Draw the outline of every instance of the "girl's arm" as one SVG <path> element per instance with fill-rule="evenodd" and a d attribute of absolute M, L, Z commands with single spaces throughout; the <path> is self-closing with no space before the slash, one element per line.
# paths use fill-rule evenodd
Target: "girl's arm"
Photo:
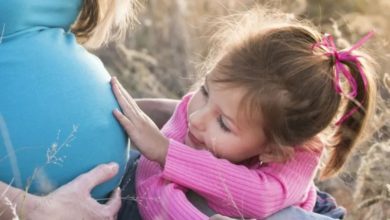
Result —
<path fill-rule="evenodd" d="M 302 208 L 309 210 L 313 208 L 315 201 L 315 196 L 308 192 L 313 188 L 312 183 L 313 176 L 316 171 L 319 157 L 311 152 L 297 152 L 295 157 L 290 161 L 284 164 L 276 163 L 270 163 L 261 167 L 254 165 L 250 167 L 234 164 L 226 160 L 217 158 L 211 153 L 205 150 L 197 150 L 171 139 L 170 142 L 163 172 L 164 178 L 185 187 L 193 190 L 200 195 L 207 199 L 209 205 L 215 212 L 229 216 L 239 216 L 262 218 L 266 217 L 283 208 L 293 205 L 302 205 Z"/>
<path fill-rule="evenodd" d="M 45 196 L 37 196 L 29 194 L 22 190 L 13 187 L 9 187 L 6 183 L 0 182 L 0 219 L 12 219 L 16 215 L 21 219 L 38 219 L 42 220 L 57 219 L 83 219 L 87 220 L 102 219 L 114 219 L 121 205 L 120 191 L 115 191 L 109 201 L 105 204 L 100 204 L 91 197 L 90 192 L 93 188 L 101 183 L 106 181 L 114 176 L 118 171 L 118 165 L 114 164 L 104 164 L 98 166 L 94 169 L 86 173 L 81 175 L 74 180 L 59 188 L 55 191 Z M 16 207 L 14 214 L 13 207 Z"/>

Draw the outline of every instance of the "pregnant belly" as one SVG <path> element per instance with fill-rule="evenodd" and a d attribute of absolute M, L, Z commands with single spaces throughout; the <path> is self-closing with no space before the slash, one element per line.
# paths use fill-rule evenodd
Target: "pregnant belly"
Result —
<path fill-rule="evenodd" d="M 109 85 L 110 76 L 100 61 L 77 44 L 72 34 L 65 33 L 60 29 L 50 29 L 9 40 L 0 44 L 0 133 L 0 180 L 36 194 L 45 194 L 68 182 L 80 174 L 89 170 L 98 164 L 114 161 L 120 164 L 119 174 L 112 180 L 95 188 L 92 193 L 95 198 L 103 198 L 113 189 L 117 186 L 123 173 L 127 159 L 128 145 L 128 139 L 124 132 L 111 113 L 113 109 L 118 107 Z"/>

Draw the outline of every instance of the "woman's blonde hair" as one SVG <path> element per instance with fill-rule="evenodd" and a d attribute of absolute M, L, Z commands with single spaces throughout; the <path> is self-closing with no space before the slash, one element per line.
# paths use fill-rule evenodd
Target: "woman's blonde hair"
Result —
<path fill-rule="evenodd" d="M 332 141 L 328 146 L 331 152 L 330 157 L 322 173 L 322 177 L 328 177 L 338 172 L 345 162 L 352 149 L 360 139 L 367 125 L 374 113 L 376 97 L 376 84 L 370 56 L 359 51 L 353 50 L 354 56 L 359 56 L 360 63 L 365 72 L 367 82 L 366 86 L 356 62 L 348 61 L 342 61 L 343 65 L 350 71 L 357 83 L 357 95 L 355 99 L 359 104 L 336 92 L 334 85 L 335 77 L 334 71 L 335 61 L 333 56 L 325 56 L 326 52 L 318 48 L 314 49 L 314 45 L 321 41 L 323 36 L 316 28 L 306 21 L 300 21 L 287 14 L 257 8 L 243 14 L 235 15 L 221 23 L 221 27 L 216 36 L 215 46 L 210 58 L 207 70 L 219 73 L 213 81 L 237 87 L 245 88 L 246 92 L 242 101 L 242 110 L 252 122 L 257 118 L 263 118 L 263 126 L 265 130 L 273 152 L 286 158 L 291 156 L 287 147 L 304 145 L 309 140 L 329 129 L 333 131 L 327 138 Z M 335 127 L 335 120 L 357 108 L 352 115 L 339 125 Z M 341 82 L 348 89 L 348 84 Z"/>
<path fill-rule="evenodd" d="M 72 31 L 76 36 L 79 42 L 89 48 L 97 48 L 111 40 L 120 39 L 125 35 L 127 29 L 136 19 L 136 12 L 139 5 L 137 0 L 83 0 L 83 3 L 81 11 L 77 20 L 72 27 Z"/>

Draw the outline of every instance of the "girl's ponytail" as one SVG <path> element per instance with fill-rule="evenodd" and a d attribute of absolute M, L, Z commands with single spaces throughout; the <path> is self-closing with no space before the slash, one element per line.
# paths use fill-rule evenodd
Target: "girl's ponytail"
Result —
<path fill-rule="evenodd" d="M 321 174 L 321 178 L 329 177 L 335 174 L 341 169 L 352 150 L 362 136 L 366 128 L 368 123 L 374 112 L 376 95 L 376 84 L 369 69 L 366 64 L 365 71 L 367 86 L 364 85 L 364 81 L 355 62 L 347 61 L 342 63 L 347 66 L 356 81 L 357 89 L 357 93 L 355 99 L 346 99 L 345 107 L 341 117 L 336 124 L 336 129 L 333 135 L 334 145 L 330 146 L 329 158 Z"/>
<path fill-rule="evenodd" d="M 343 166 L 352 150 L 360 139 L 374 113 L 376 98 L 376 85 L 369 57 L 361 53 L 357 54 L 357 52 L 351 53 L 372 35 L 370 32 L 368 35 L 356 44 L 350 50 L 344 51 L 337 51 L 334 46 L 333 39 L 328 37 L 328 43 L 326 46 L 332 45 L 332 50 L 327 53 L 331 58 L 335 66 L 334 84 L 337 92 L 345 96 L 345 102 L 340 109 L 343 109 L 341 118 L 336 123 L 336 129 L 333 135 L 333 145 L 330 146 L 330 153 L 329 158 L 321 175 L 322 178 L 330 177 L 338 172 Z M 345 92 L 342 88 L 341 81 L 339 74 L 343 74 L 351 91 Z"/>

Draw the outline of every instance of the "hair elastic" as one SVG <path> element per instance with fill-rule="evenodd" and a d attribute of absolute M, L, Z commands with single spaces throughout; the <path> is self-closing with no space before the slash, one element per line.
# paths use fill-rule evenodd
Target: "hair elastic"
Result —
<path fill-rule="evenodd" d="M 368 90 L 367 89 L 367 78 L 365 73 L 359 60 L 359 56 L 352 54 L 352 51 L 360 47 L 370 38 L 375 34 L 371 31 L 350 48 L 347 50 L 337 50 L 334 40 L 333 36 L 329 34 L 325 34 L 321 41 L 316 43 L 312 48 L 319 47 L 326 49 L 325 55 L 333 57 L 335 61 L 334 78 L 333 82 L 334 82 L 335 91 L 340 94 L 346 94 L 347 98 L 352 101 L 356 102 L 355 97 L 356 99 L 357 94 L 358 86 L 355 79 L 349 70 L 345 66 L 342 62 L 344 61 L 353 62 L 356 64 L 359 73 L 363 81 L 364 85 L 364 91 Z M 348 82 L 351 88 L 351 92 L 345 93 L 342 88 L 341 83 L 340 74 L 344 75 Z M 350 111 L 342 116 L 336 123 L 337 126 L 341 124 L 358 110 L 357 106 Z M 363 101 L 357 101 L 361 104 L 363 104 Z"/>

